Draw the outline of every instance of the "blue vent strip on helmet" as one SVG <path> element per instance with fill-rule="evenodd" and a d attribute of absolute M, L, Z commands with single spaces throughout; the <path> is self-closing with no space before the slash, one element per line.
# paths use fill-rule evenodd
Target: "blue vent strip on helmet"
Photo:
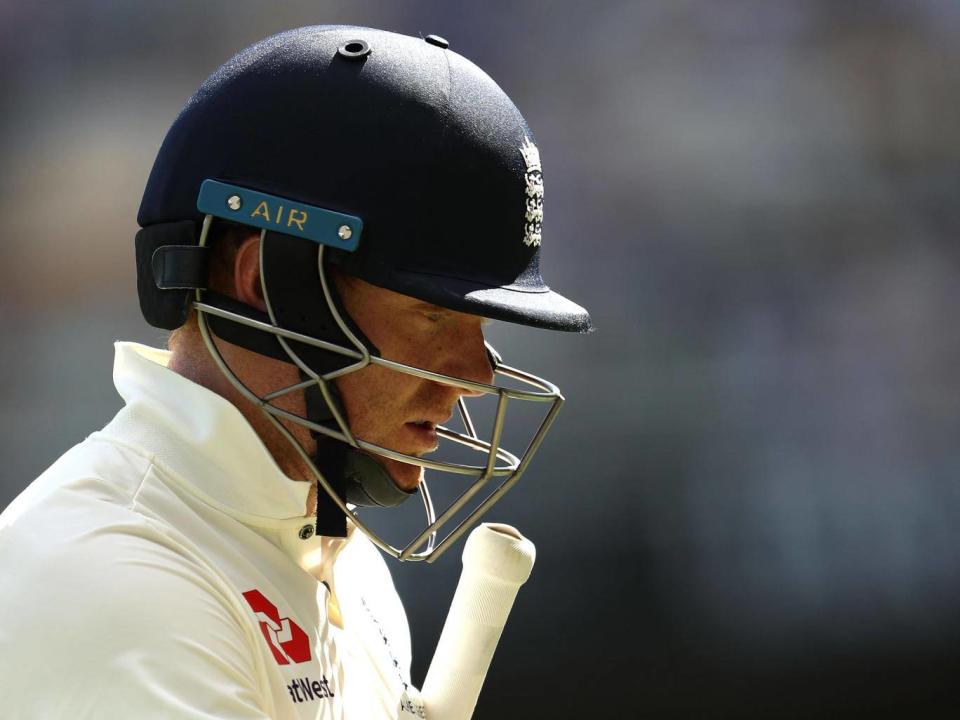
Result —
<path fill-rule="evenodd" d="M 207 179 L 202 183 L 197 201 L 197 210 L 206 215 L 210 215 L 240 223 L 304 238 L 321 244 L 353 252 L 358 246 L 363 224 L 360 218 L 218 181 Z"/>

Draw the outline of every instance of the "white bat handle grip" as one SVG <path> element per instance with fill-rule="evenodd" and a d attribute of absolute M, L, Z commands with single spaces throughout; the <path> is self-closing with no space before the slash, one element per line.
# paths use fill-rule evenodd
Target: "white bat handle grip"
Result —
<path fill-rule="evenodd" d="M 470 720 L 495 649 L 520 586 L 529 578 L 535 559 L 535 546 L 510 525 L 483 523 L 471 532 L 463 551 L 463 571 L 421 693 L 429 720 Z"/>

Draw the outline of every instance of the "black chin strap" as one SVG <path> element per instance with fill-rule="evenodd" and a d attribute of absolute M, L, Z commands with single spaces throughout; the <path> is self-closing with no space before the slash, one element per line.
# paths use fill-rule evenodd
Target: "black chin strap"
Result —
<path fill-rule="evenodd" d="M 406 491 L 398 487 L 389 474 L 373 457 L 341 441 L 315 431 L 310 432 L 316 443 L 316 449 L 311 459 L 324 478 L 341 499 L 356 506 L 377 507 L 392 507 L 400 504 L 419 491 Z M 316 514 L 316 533 L 327 536 L 344 537 L 346 533 L 346 517 L 334 502 L 321 502 L 318 486 L 318 498 Z M 310 419 L 339 431 L 328 405 L 318 385 L 311 385 L 305 391 L 307 406 L 307 415 Z M 328 390 L 337 404 L 341 405 L 335 386 L 329 385 Z M 302 379 L 306 380 L 308 376 L 301 372 Z"/>
<path fill-rule="evenodd" d="M 346 444 L 328 437 L 311 429 L 311 435 L 317 446 L 311 458 L 315 466 L 337 496 L 346 502 L 346 484 L 344 472 Z M 345 537 L 347 532 L 347 517 L 336 504 L 326 497 L 318 480 L 315 525 L 316 534 L 332 537 Z M 336 423 L 330 408 L 317 385 L 311 385 L 304 391 L 307 407 L 307 417 L 316 422 L 336 428 Z M 301 378 L 307 380 L 307 375 L 301 371 Z"/>
<path fill-rule="evenodd" d="M 290 358 L 274 334 L 256 329 L 208 312 L 206 318 L 211 329 L 216 336 L 225 341 L 261 355 L 291 364 Z M 208 290 L 204 295 L 204 302 L 209 305 L 270 325 L 272 321 L 266 313 L 231 298 Z"/>

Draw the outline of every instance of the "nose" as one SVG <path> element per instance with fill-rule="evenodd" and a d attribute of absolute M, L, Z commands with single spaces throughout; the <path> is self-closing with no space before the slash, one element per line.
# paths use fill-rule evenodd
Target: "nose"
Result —
<path fill-rule="evenodd" d="M 482 327 L 478 323 L 463 332 L 459 342 L 453 347 L 448 368 L 445 374 L 468 381 L 489 385 L 493 383 L 494 373 L 490 356 L 485 343 Z M 483 393 L 458 387 L 459 394 L 467 397 L 482 395 Z"/>

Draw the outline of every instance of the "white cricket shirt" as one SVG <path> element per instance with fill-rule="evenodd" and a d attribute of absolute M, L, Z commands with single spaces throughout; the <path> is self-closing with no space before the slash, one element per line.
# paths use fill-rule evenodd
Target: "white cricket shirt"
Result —
<path fill-rule="evenodd" d="M 417 690 L 409 685 L 410 639 L 405 614 L 381 554 L 359 530 L 346 539 L 312 537 L 312 518 L 305 518 L 308 484 L 287 479 L 238 410 L 221 397 L 165 368 L 170 354 L 135 344 L 117 343 L 113 380 L 126 404 L 109 425 L 63 455 L 0 515 L 0 717 L 19 719 L 139 718 L 329 719 L 366 720 L 424 717 Z"/>

